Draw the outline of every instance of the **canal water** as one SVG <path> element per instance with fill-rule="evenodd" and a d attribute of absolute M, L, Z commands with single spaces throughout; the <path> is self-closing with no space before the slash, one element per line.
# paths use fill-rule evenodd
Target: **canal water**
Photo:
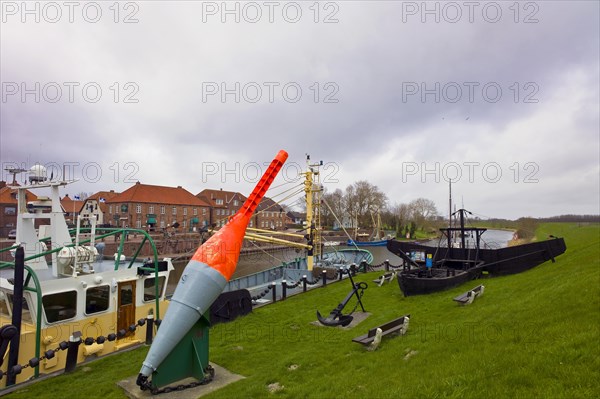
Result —
<path fill-rule="evenodd" d="M 505 230 L 499 230 L 491 229 L 485 231 L 481 236 L 481 249 L 496 249 L 508 246 L 509 241 L 513 238 L 513 231 Z M 475 234 L 465 237 L 465 243 L 467 247 L 475 247 Z M 440 243 L 439 239 L 423 242 L 423 244 L 435 247 Z M 441 246 L 446 247 L 447 245 L 446 237 L 444 236 L 441 242 Z M 459 238 L 455 239 L 459 241 Z"/>
<path fill-rule="evenodd" d="M 288 263 L 298 258 L 304 258 L 306 253 L 304 250 L 289 248 L 273 250 L 267 252 L 259 252 L 240 256 L 236 270 L 233 279 L 241 277 L 267 269 L 282 265 L 284 262 Z M 507 246 L 513 235 L 513 231 L 497 230 L 487 230 L 482 236 L 482 248 L 498 248 Z M 375 247 L 363 247 L 372 253 L 373 257 L 372 265 L 378 265 L 387 260 L 394 266 L 400 265 L 402 260 L 391 252 L 384 246 L 379 246 Z M 174 261 L 175 270 L 170 275 L 168 286 L 169 293 L 172 293 L 188 261 L 186 260 Z M 345 245 L 331 247 L 326 247 L 325 252 L 342 249 L 348 249 L 352 248 Z M 424 244 L 436 247 L 440 241 L 436 239 L 425 243 Z M 467 238 L 467 242 L 475 239 Z"/>
<path fill-rule="evenodd" d="M 288 263 L 293 261 L 298 258 L 305 258 L 307 253 L 303 250 L 299 250 L 291 248 L 285 248 L 267 252 L 259 252 L 240 256 L 237 267 L 232 279 L 238 278 L 264 270 L 282 265 L 284 262 Z M 387 260 L 394 266 L 401 264 L 401 259 L 392 253 L 388 251 L 386 246 L 376 247 L 363 248 L 369 250 L 373 255 L 373 265 L 378 265 Z M 167 294 L 172 294 L 181 276 L 183 270 L 187 264 L 188 260 L 178 260 L 173 262 L 175 269 L 170 275 L 167 290 Z M 335 250 L 346 249 L 352 248 L 342 244 L 341 246 L 327 247 L 324 252 L 331 252 Z"/>

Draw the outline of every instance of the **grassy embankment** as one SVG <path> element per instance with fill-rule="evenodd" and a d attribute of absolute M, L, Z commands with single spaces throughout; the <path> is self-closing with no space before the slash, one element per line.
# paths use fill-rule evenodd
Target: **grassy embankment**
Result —
<path fill-rule="evenodd" d="M 425 296 L 403 297 L 395 281 L 379 288 L 370 281 L 382 273 L 361 274 L 356 280 L 370 282 L 363 298 L 367 310 L 373 314 L 351 330 L 313 326 L 316 309 L 327 314 L 350 290 L 347 281 L 309 292 L 256 310 L 251 314 L 228 324 L 217 325 L 211 330 L 210 360 L 246 378 L 210 394 L 207 398 L 257 397 L 372 398 L 397 397 L 523 397 L 581 398 L 596 397 L 600 391 L 600 225 L 543 224 L 536 231 L 541 240 L 551 234 L 565 237 L 568 250 L 553 263 L 549 262 L 521 274 L 469 283 L 452 290 Z M 8 398 L 80 397 L 95 398 L 125 398 L 115 382 L 137 374 L 148 348 L 142 348 L 81 366 L 73 374 L 42 381 L 12 394 Z M 408 335 L 401 337 L 385 338 L 377 351 L 369 352 L 350 340 L 371 328 L 407 313 L 412 315 Z M 486 284 L 485 294 L 469 306 L 462 307 L 451 301 L 453 297 L 480 283 Z M 269 394 L 268 384 L 278 383 L 283 389 Z"/>

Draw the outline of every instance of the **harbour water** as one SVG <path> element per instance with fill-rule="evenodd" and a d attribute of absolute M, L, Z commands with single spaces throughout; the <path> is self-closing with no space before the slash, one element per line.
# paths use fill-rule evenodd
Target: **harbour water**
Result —
<path fill-rule="evenodd" d="M 509 230 L 503 230 L 489 229 L 484 232 L 481 237 L 481 248 L 486 249 L 496 249 L 508 246 L 509 241 L 513 238 L 513 231 Z M 467 247 L 475 247 L 475 236 L 467 236 L 465 239 L 465 243 Z M 426 245 L 437 247 L 440 240 L 436 239 L 422 243 Z M 442 246 L 447 246 L 446 239 L 444 236 L 441 243 Z"/>
<path fill-rule="evenodd" d="M 288 263 L 297 258 L 304 258 L 306 254 L 305 250 L 301 250 L 292 248 L 284 248 L 265 252 L 257 252 L 240 256 L 236 270 L 233 279 L 241 277 L 282 265 L 284 262 Z M 496 248 L 505 247 L 512 238 L 513 232 L 504 230 L 487 230 L 482 237 L 482 248 Z M 391 252 L 384 246 L 374 247 L 365 247 L 362 249 L 368 249 L 373 255 L 373 265 L 378 265 L 389 259 L 390 264 L 396 266 L 401 264 L 402 260 Z M 187 263 L 187 260 L 174 261 L 175 270 L 170 276 L 169 286 L 168 290 L 176 286 L 181 274 Z M 345 245 L 325 247 L 326 252 L 352 248 Z M 435 239 L 423 244 L 434 246 L 435 248 L 438 244 L 439 240 Z M 466 241 L 473 241 L 470 237 Z"/>

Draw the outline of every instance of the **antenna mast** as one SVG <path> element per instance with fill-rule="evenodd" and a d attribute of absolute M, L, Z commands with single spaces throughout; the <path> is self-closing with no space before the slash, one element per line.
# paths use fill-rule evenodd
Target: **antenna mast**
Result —
<path fill-rule="evenodd" d="M 452 198 L 451 183 L 451 179 L 449 179 L 449 227 L 452 227 Z"/>

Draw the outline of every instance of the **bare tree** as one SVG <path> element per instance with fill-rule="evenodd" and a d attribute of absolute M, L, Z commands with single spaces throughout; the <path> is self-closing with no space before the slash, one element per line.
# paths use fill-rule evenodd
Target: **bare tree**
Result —
<path fill-rule="evenodd" d="M 322 211 L 323 220 L 323 224 L 327 226 L 333 226 L 336 218 L 341 221 L 344 216 L 344 197 L 343 193 L 341 189 L 337 189 L 331 193 L 325 192 L 321 198 L 328 204 L 321 207 Z"/>
<path fill-rule="evenodd" d="M 433 220 L 438 214 L 434 201 L 424 198 L 419 198 L 413 201 L 408 205 L 409 211 L 410 209 L 411 218 L 417 225 L 422 228 L 426 227 L 429 221 Z"/>
<path fill-rule="evenodd" d="M 358 222 L 358 225 L 362 227 L 371 226 L 373 215 L 384 209 L 387 201 L 387 197 L 384 193 L 380 191 L 378 187 L 364 180 L 356 182 L 346 188 L 345 199 L 347 213 L 349 217 Z"/>
<path fill-rule="evenodd" d="M 390 228 L 395 230 L 398 237 L 403 236 L 404 227 L 409 224 L 410 220 L 410 209 L 408 204 L 401 204 L 395 203 L 395 204 L 387 208 L 382 217 L 384 224 Z"/>

